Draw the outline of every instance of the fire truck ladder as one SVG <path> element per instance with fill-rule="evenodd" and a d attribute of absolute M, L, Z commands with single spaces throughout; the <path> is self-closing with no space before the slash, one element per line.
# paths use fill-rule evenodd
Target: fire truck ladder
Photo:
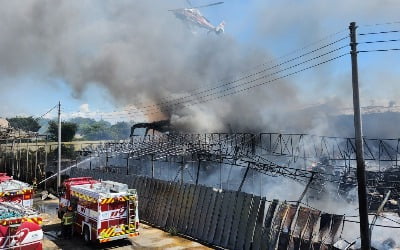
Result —
<path fill-rule="evenodd" d="M 135 200 L 133 200 L 129 199 L 128 202 L 128 220 L 129 228 L 131 224 L 135 224 L 136 210 L 134 209 L 136 209 L 134 205 L 135 204 Z"/>

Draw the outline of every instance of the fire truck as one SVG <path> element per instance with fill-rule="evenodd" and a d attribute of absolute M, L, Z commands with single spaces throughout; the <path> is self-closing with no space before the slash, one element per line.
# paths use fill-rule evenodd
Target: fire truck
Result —
<path fill-rule="evenodd" d="M 99 181 L 89 177 L 80 177 L 78 178 L 70 178 L 64 181 L 60 198 L 58 210 L 58 216 L 60 220 L 70 205 L 75 213 L 74 226 L 74 232 L 83 236 L 85 242 L 98 242 L 102 243 L 115 240 L 122 239 L 139 235 L 138 228 L 139 230 L 138 202 L 136 189 L 129 189 L 127 184 L 110 181 Z"/>
<path fill-rule="evenodd" d="M 42 250 L 42 246 L 43 232 L 41 228 L 42 219 L 36 211 L 13 202 L 0 202 L 0 249 L 37 250 Z"/>
<path fill-rule="evenodd" d="M 29 184 L 13 179 L 13 177 L 7 176 L 6 173 L 0 173 L 0 202 L 6 201 L 7 202 L 11 202 L 20 204 L 25 207 L 30 208 L 33 206 L 33 188 Z"/>

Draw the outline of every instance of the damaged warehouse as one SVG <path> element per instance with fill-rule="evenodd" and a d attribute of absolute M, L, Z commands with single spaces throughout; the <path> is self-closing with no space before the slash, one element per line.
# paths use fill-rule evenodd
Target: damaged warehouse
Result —
<path fill-rule="evenodd" d="M 124 1 L 28 0 L 24 2 L 4 1 L 0 10 L 1 112 L 0 127 L 0 178 L 9 181 L 0 185 L 0 203 L 15 202 L 41 213 L 37 226 L 44 248 L 86 250 L 94 247 L 78 243 L 95 243 L 98 248 L 116 249 L 141 248 L 257 249 L 354 249 L 400 250 L 400 126 L 400 107 L 397 103 L 399 90 L 397 66 L 400 22 L 387 20 L 398 18 L 398 3 L 377 0 L 327 3 L 311 0 L 297 2 L 275 1 L 223 1 L 206 2 L 202 0 Z M 22 232 L 0 226 L 3 235 L 10 231 L 15 233 L 6 244 L 23 243 Z M 148 233 L 158 227 L 164 237 L 152 238 Z M 82 241 L 73 241 L 74 233 L 78 233 Z"/>
<path fill-rule="evenodd" d="M 282 208 L 282 215 L 277 226 L 282 232 L 282 239 L 275 241 L 285 245 L 285 231 L 290 236 L 287 244 L 294 244 L 297 233 L 306 223 L 303 217 L 310 212 L 303 212 L 299 205 L 315 210 L 319 219 L 313 223 L 323 226 L 312 233 L 313 244 L 319 244 L 318 240 L 327 244 L 345 246 L 358 245 L 353 228 L 357 225 L 356 206 L 354 172 L 350 171 L 354 165 L 352 138 L 332 138 L 301 135 L 302 141 L 289 143 L 288 137 L 293 135 L 273 134 L 261 134 L 257 136 L 253 134 L 172 134 L 160 135 L 134 136 L 129 142 L 105 144 L 86 148 L 83 153 L 99 159 L 90 163 L 86 160 L 76 168 L 73 164 L 67 172 L 74 176 L 95 173 L 95 178 L 131 178 L 131 176 L 142 176 L 151 180 L 159 180 L 178 182 L 182 185 L 201 185 L 212 186 L 218 190 L 229 192 L 247 192 L 271 199 L 277 198 L 289 201 L 289 207 Z M 374 245 L 392 242 L 396 246 L 395 236 L 399 221 L 398 188 L 395 181 L 386 183 L 385 178 L 396 179 L 396 173 L 382 165 L 379 172 L 368 171 L 369 209 L 371 216 L 379 214 L 379 220 L 374 229 L 380 235 L 372 235 Z M 380 159 L 388 165 L 395 163 L 386 161 L 387 155 L 380 153 L 381 158 L 366 158 L 372 162 Z M 291 194 L 285 194 L 283 185 L 290 185 L 298 190 Z M 303 148 L 299 145 L 312 138 L 314 142 L 310 148 Z M 387 228 L 386 237 L 382 235 L 380 227 Z M 368 145 L 372 147 L 376 141 L 367 139 Z M 383 196 L 390 190 L 392 192 L 386 201 Z M 331 155 L 333 147 L 341 154 Z M 382 140 L 376 144 L 385 145 L 386 141 Z M 261 179 L 264 187 L 257 188 Z M 379 173 L 382 179 L 372 178 Z M 333 226 L 335 234 L 329 233 Z M 336 236 L 337 231 L 341 231 L 342 235 Z M 323 155 L 325 160 L 317 162 Z M 379 205 L 385 205 L 379 212 Z M 291 151 L 292 145 L 297 151 Z M 344 154 L 348 158 L 339 158 Z M 73 171 L 85 171 L 77 174 Z M 151 192 L 145 197 L 152 197 Z M 338 165 L 339 161 L 346 165 Z M 379 156 L 376 151 L 373 156 Z M 335 160 L 337 165 L 331 165 Z M 326 242 L 320 239 L 330 239 Z M 153 197 L 152 202 L 158 199 Z M 343 227 L 337 228 L 340 223 Z M 319 206 L 321 210 L 314 208 Z M 275 191 L 281 189 L 280 193 Z"/>

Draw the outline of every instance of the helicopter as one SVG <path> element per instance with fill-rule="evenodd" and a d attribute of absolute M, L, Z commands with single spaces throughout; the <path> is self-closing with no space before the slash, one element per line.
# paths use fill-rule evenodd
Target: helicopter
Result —
<path fill-rule="evenodd" d="M 213 32 L 214 32 L 219 35 L 220 34 L 224 32 L 224 28 L 225 22 L 223 21 L 217 26 L 215 26 L 206 18 L 200 13 L 199 9 L 202 8 L 218 5 L 225 3 L 223 2 L 214 2 L 216 3 L 212 3 L 204 5 L 196 6 L 197 7 L 183 8 L 174 9 L 168 10 L 174 13 L 177 18 L 193 26 L 194 25 L 208 30 L 208 33 Z M 187 0 L 187 1 L 191 7 L 191 1 Z"/>

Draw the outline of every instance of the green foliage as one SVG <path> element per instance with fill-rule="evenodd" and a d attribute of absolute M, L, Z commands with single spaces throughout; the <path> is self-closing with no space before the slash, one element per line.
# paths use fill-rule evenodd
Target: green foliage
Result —
<path fill-rule="evenodd" d="M 78 128 L 77 124 L 70 122 L 62 122 L 61 125 L 61 141 L 66 142 L 72 141 L 75 135 Z M 58 124 L 54 121 L 50 121 L 49 123 L 48 132 L 50 136 L 50 140 L 58 141 Z"/>
<path fill-rule="evenodd" d="M 110 123 L 102 120 L 100 121 L 99 121 L 89 125 L 89 124 L 82 125 L 80 129 L 83 137 L 88 140 L 110 140 L 114 139 L 114 137 L 111 131 L 110 132 L 111 125 Z"/>
<path fill-rule="evenodd" d="M 111 126 L 111 130 L 116 140 L 120 140 L 129 138 L 131 126 L 126 122 L 117 122 L 117 123 Z"/>
<path fill-rule="evenodd" d="M 27 131 L 38 132 L 38 131 L 41 127 L 38 122 L 39 121 L 35 120 L 32 116 L 28 117 L 21 117 L 7 118 L 8 121 L 11 127 L 18 129 L 21 129 Z"/>
<path fill-rule="evenodd" d="M 95 123 L 97 121 L 91 118 L 75 117 L 77 118 L 72 118 L 68 121 L 71 122 L 76 123 L 78 126 L 77 134 L 78 133 L 82 134 L 82 128 L 89 126 L 90 126 Z"/>
<path fill-rule="evenodd" d="M 178 229 L 175 227 L 171 226 L 169 227 L 168 228 L 167 226 L 166 231 L 172 235 L 173 236 L 174 236 L 178 235 Z"/>
<path fill-rule="evenodd" d="M 79 124 L 79 132 L 83 137 L 84 139 L 89 140 L 120 140 L 129 138 L 130 132 L 130 124 L 126 122 L 118 122 L 112 126 L 109 122 L 103 120 L 97 121 L 90 119 L 91 121 L 86 120 L 83 124 Z"/>

